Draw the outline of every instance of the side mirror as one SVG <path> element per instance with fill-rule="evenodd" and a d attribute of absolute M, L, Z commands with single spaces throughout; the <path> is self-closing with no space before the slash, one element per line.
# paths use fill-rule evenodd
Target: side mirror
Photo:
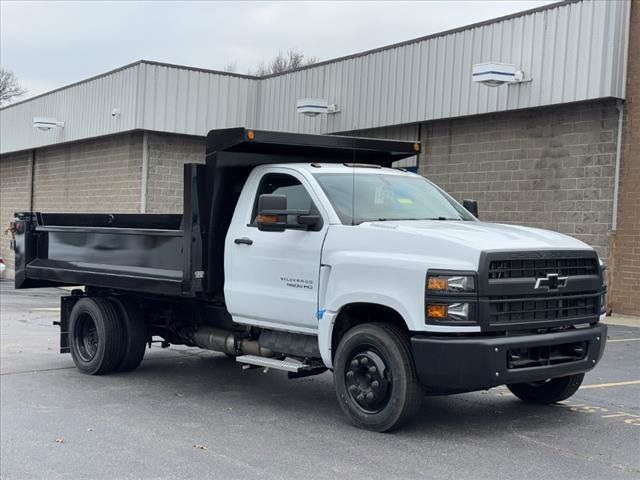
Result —
<path fill-rule="evenodd" d="M 264 231 L 284 231 L 286 227 L 286 217 L 285 221 L 281 221 L 282 215 L 286 216 L 287 200 L 286 196 L 282 195 L 268 194 L 261 194 L 258 200 L 258 214 L 256 220 L 257 225 L 259 230 Z"/>
<path fill-rule="evenodd" d="M 478 204 L 476 200 L 470 199 L 466 199 L 464 200 L 463 201 L 463 207 L 471 213 L 474 217 L 478 218 Z"/>
<path fill-rule="evenodd" d="M 321 219 L 320 215 L 316 214 L 302 214 L 297 216 L 298 224 L 302 225 L 308 228 L 308 229 L 312 229 L 317 226 L 321 223 Z"/>
<path fill-rule="evenodd" d="M 320 225 L 322 222 L 320 215 L 302 210 L 287 210 L 287 199 L 284 195 L 264 194 L 258 198 L 258 213 L 256 221 L 259 230 L 264 231 L 276 231 L 281 232 L 287 229 L 311 230 Z"/>

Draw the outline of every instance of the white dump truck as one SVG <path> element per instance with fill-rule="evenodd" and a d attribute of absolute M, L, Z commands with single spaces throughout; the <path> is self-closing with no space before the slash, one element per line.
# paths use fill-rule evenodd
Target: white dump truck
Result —
<path fill-rule="evenodd" d="M 63 298 L 59 323 L 61 352 L 70 352 L 77 367 L 89 375 L 136 369 L 152 340 L 224 352 L 246 368 L 285 370 L 292 379 L 332 371 L 339 405 L 357 427 L 383 432 L 399 427 L 417 413 L 423 396 L 473 391 L 505 384 L 522 401 L 548 404 L 566 399 L 578 390 L 585 374 L 601 359 L 605 344 L 603 266 L 593 248 L 569 236 L 534 228 L 486 223 L 478 220 L 477 204 L 469 199 L 462 205 L 422 176 L 392 167 L 395 161 L 419 154 L 418 143 L 324 135 L 305 135 L 234 128 L 209 132 L 205 164 L 185 164 L 183 214 L 71 214 L 19 212 L 11 226 L 16 257 L 16 288 L 84 285 Z"/>

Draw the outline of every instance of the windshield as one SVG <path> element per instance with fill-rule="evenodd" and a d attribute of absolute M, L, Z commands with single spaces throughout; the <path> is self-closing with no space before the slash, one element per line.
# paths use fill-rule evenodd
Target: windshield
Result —
<path fill-rule="evenodd" d="M 406 220 L 474 220 L 474 217 L 451 197 L 422 177 L 388 174 L 316 173 L 315 177 L 324 191 L 343 224 L 351 225 L 369 221 Z"/>

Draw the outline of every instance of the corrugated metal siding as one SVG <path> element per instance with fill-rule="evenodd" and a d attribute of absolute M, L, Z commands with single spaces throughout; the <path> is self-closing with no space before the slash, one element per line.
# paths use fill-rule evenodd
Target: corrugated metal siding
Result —
<path fill-rule="evenodd" d="M 629 2 L 622 0 L 577 2 L 412 43 L 262 80 L 262 92 L 258 124 L 260 128 L 319 133 L 361 129 L 571 102 L 606 97 L 624 98 L 625 40 L 628 34 Z M 472 64 L 486 61 L 512 63 L 521 67 L 531 82 L 492 88 L 471 82 Z M 338 114 L 313 118 L 302 117 L 295 112 L 296 99 L 309 97 L 325 98 L 342 108 Z"/>
<path fill-rule="evenodd" d="M 0 153 L 13 151 L 138 129 L 204 136 L 209 129 L 242 126 L 277 130 L 316 133 L 350 131 L 421 122 L 438 119 L 533 107 L 607 97 L 624 98 L 626 55 L 630 3 L 625 0 L 584 0 L 468 28 L 330 62 L 278 76 L 259 79 L 142 61 L 93 79 L 0 110 Z M 518 64 L 532 82 L 491 88 L 471 82 L 471 66 L 484 60 Z M 340 107 L 341 113 L 310 118 L 295 113 L 296 100 L 310 97 L 326 98 Z M 63 129 L 41 132 L 31 127 L 34 116 L 52 116 L 66 123 Z M 117 120 L 110 115 L 113 108 L 121 108 L 121 117 Z"/>
<path fill-rule="evenodd" d="M 251 125 L 254 114 L 255 102 L 255 92 L 258 80 L 183 69 L 162 65 L 143 63 L 141 67 L 141 95 L 139 105 L 140 113 L 138 127 L 149 130 L 196 135 L 204 135 L 211 129 Z"/>
<path fill-rule="evenodd" d="M 256 88 L 258 80 L 146 62 L 140 62 L 116 71 L 0 110 L 0 153 L 9 152 L 140 129 L 203 136 L 211 129 L 238 126 L 252 126 L 257 104 Z M 65 122 L 64 128 L 40 131 L 32 127 L 33 117 L 52 117 Z M 121 118 L 116 118 L 111 115 L 113 108 L 120 108 Z"/>
<path fill-rule="evenodd" d="M 139 66 L 135 65 L 75 86 L 59 90 L 1 110 L 0 115 L 0 152 L 3 153 L 121 132 L 134 129 L 136 125 L 136 115 L 137 79 L 139 72 Z M 65 122 L 64 128 L 41 131 L 32 127 L 34 117 L 52 117 Z M 121 118 L 115 118 L 111 115 L 113 108 L 121 109 Z"/>

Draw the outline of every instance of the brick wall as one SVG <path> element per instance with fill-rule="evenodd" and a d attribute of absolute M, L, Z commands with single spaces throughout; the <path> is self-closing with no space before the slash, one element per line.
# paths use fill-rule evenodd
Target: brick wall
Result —
<path fill-rule="evenodd" d="M 36 150 L 33 173 L 33 194 L 31 190 L 31 151 L 0 156 L 0 226 L 3 233 L 15 211 L 28 211 L 31 207 L 34 211 L 53 212 L 138 212 L 140 205 L 140 190 L 142 147 L 142 133 L 130 133 Z M 5 276 L 11 278 L 14 272 L 13 253 L 9 248 L 9 238 L 2 235 L 0 239 L 0 254 L 6 259 L 8 270 Z"/>
<path fill-rule="evenodd" d="M 142 133 L 132 133 L 130 134 L 118 135 L 65 145 L 50 147 L 37 150 L 35 163 L 33 205 L 34 211 L 65 212 L 138 212 L 140 205 L 140 189 L 142 146 Z"/>
<path fill-rule="evenodd" d="M 205 163 L 205 139 L 201 137 L 195 137 L 176 135 L 169 135 L 154 133 L 148 133 L 148 170 L 147 193 L 147 213 L 183 213 L 183 164 L 188 163 Z"/>
<path fill-rule="evenodd" d="M 423 125 L 422 136 L 424 150 L 420 158 L 419 172 L 449 192 L 457 199 L 472 198 L 478 200 L 481 220 L 518 224 L 554 230 L 573 236 L 593 246 L 606 262 L 610 251 L 608 233 L 611 229 L 616 142 L 618 114 L 614 101 L 609 100 L 518 112 L 511 112 L 435 122 Z"/>
<path fill-rule="evenodd" d="M 7 265 L 5 276 L 9 278 L 13 277 L 14 265 L 13 251 L 9 247 L 10 237 L 3 234 L 13 217 L 15 211 L 26 211 L 30 210 L 31 193 L 31 152 L 22 152 L 0 156 L 0 255 L 4 258 Z"/>
<path fill-rule="evenodd" d="M 612 240 L 614 259 L 611 266 L 611 293 L 609 297 L 610 306 L 614 312 L 640 315 L 640 1 L 634 0 L 631 5 L 630 31 L 627 73 L 628 71 L 625 110 L 625 126 L 623 130 L 623 149 L 621 158 L 617 231 Z"/>

